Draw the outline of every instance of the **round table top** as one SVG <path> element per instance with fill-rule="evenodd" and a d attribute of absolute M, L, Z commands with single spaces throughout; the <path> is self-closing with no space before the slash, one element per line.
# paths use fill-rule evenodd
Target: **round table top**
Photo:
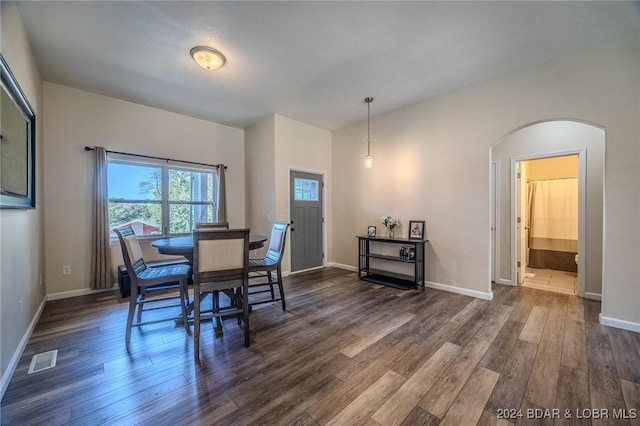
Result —
<path fill-rule="evenodd" d="M 162 254 L 173 255 L 192 256 L 193 252 L 193 238 L 191 234 L 186 236 L 164 238 L 155 240 L 150 244 L 156 248 L 158 252 Z M 249 239 L 249 249 L 252 250 L 261 248 L 267 240 L 267 236 L 255 234 L 250 234 Z"/>

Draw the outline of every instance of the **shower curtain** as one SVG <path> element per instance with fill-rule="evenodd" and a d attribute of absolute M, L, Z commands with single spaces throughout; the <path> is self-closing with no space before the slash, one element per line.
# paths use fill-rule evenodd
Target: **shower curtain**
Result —
<path fill-rule="evenodd" d="M 562 270 L 572 272 L 577 272 L 577 266 L 574 259 L 577 253 L 578 241 L 578 178 L 564 178 L 545 180 L 531 181 L 528 186 L 529 194 L 529 267 Z"/>

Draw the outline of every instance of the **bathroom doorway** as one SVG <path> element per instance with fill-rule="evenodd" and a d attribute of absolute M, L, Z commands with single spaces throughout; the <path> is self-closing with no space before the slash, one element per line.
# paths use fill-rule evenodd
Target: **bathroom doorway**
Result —
<path fill-rule="evenodd" d="M 518 246 L 517 226 L 516 167 L 518 162 L 539 159 L 572 155 L 578 155 L 578 177 L 579 196 L 577 296 L 601 300 L 603 277 L 604 171 L 605 133 L 602 128 L 588 123 L 566 120 L 552 120 L 529 124 L 514 130 L 501 138 L 491 147 L 488 169 L 491 173 L 491 185 L 489 189 L 491 201 L 491 237 L 489 241 L 493 280 L 496 284 L 509 285 L 519 285 L 517 264 Z"/>
<path fill-rule="evenodd" d="M 527 287 L 573 295 L 578 294 L 579 200 L 579 156 L 575 154 L 529 159 L 522 159 L 516 162 L 516 207 L 517 283 Z"/>

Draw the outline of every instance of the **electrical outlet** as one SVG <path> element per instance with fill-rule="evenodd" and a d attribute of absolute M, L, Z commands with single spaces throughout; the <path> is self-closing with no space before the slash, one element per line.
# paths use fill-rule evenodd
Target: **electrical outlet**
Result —
<path fill-rule="evenodd" d="M 62 274 L 65 275 L 70 275 L 71 273 L 71 266 L 69 265 L 64 265 L 62 269 Z"/>
<path fill-rule="evenodd" d="M 267 222 L 270 223 L 272 219 L 272 218 L 271 214 L 267 214 Z"/>
<path fill-rule="evenodd" d="M 19 300 L 19 312 L 22 313 L 23 311 L 23 300 Z"/>
<path fill-rule="evenodd" d="M 39 286 L 42 287 L 43 283 L 42 273 L 41 275 L 40 273 L 39 278 Z"/>

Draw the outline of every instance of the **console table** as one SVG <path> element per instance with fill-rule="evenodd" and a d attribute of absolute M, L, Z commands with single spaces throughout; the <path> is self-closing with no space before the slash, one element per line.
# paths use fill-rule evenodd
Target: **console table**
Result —
<path fill-rule="evenodd" d="M 429 240 L 419 239 L 395 238 L 356 236 L 359 240 L 358 271 L 359 279 L 403 289 L 416 289 L 418 284 L 424 285 L 425 253 L 425 244 Z M 393 264 L 398 262 L 408 264 L 413 267 L 404 269 L 412 269 L 412 273 L 402 273 L 389 271 Z M 401 247 L 412 249 L 414 256 L 410 258 L 404 258 L 400 256 Z M 375 243 L 376 250 L 372 251 L 372 243 Z M 377 263 L 373 267 L 372 263 Z"/>

